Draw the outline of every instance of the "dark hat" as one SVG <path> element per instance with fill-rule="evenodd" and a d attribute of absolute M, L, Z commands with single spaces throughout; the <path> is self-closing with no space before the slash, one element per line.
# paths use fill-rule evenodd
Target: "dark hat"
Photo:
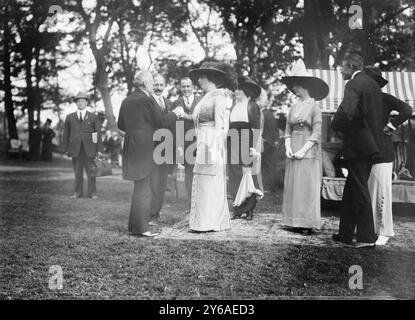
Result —
<path fill-rule="evenodd" d="M 286 85 L 289 90 L 295 94 L 293 90 L 294 85 L 298 83 L 307 83 L 307 88 L 310 92 L 308 93 L 316 100 L 322 100 L 327 96 L 329 92 L 329 88 L 326 82 L 319 78 L 313 76 L 308 73 L 305 66 L 304 62 L 300 59 L 293 63 L 291 70 L 291 75 L 282 78 L 282 82 Z"/>
<path fill-rule="evenodd" d="M 76 101 L 80 99 L 84 99 L 88 101 L 89 101 L 89 97 L 85 92 L 81 92 L 79 93 L 78 93 L 74 99 L 74 101 Z"/>
<path fill-rule="evenodd" d="M 378 84 L 382 89 L 387 83 L 388 85 L 388 80 L 384 79 L 381 72 L 379 68 L 375 66 L 371 65 L 368 66 L 365 66 L 363 69 L 364 73 L 366 74 L 378 83 Z"/>
<path fill-rule="evenodd" d="M 255 99 L 259 97 L 261 93 L 261 87 L 255 82 L 249 78 L 245 76 L 242 76 L 238 78 L 238 89 L 242 90 L 246 90 L 250 93 L 250 97 L 253 99 Z"/>
<path fill-rule="evenodd" d="M 236 75 L 234 68 L 230 65 L 226 63 L 220 62 L 204 62 L 200 68 L 194 69 L 189 72 L 189 77 L 193 80 L 191 81 L 197 82 L 198 78 L 203 75 L 212 75 L 216 77 L 221 80 L 224 84 L 224 86 L 231 90 L 235 90 L 237 86 L 237 82 Z"/>

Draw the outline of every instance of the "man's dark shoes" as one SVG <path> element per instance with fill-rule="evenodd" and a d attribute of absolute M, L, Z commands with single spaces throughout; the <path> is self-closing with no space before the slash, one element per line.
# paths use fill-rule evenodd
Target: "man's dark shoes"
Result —
<path fill-rule="evenodd" d="M 343 244 L 348 245 L 348 246 L 353 244 L 353 241 L 345 241 L 345 240 L 341 238 L 339 234 L 333 234 L 333 236 L 332 237 L 335 242 L 341 243 Z"/>
<path fill-rule="evenodd" d="M 346 246 L 348 247 L 357 249 L 366 248 L 374 248 L 376 245 L 376 243 L 369 243 L 361 242 L 357 242 L 349 245 Z"/>

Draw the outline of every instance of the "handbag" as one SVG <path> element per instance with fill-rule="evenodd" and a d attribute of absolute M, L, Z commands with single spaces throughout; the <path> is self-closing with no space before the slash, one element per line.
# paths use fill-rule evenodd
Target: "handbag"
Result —
<path fill-rule="evenodd" d="M 108 176 L 112 175 L 112 167 L 111 163 L 109 163 L 107 159 L 100 157 L 96 157 L 91 161 L 90 168 L 91 176 L 96 177 Z"/>

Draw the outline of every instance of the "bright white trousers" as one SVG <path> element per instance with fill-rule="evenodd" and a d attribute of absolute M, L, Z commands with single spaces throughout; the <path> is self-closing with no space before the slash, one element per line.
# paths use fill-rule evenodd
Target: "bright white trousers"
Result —
<path fill-rule="evenodd" d="M 376 234 L 388 237 L 394 237 L 392 211 L 392 176 L 393 162 L 388 163 L 381 163 L 373 165 L 371 171 L 368 181 L 369 192 L 371 197 L 375 230 Z"/>

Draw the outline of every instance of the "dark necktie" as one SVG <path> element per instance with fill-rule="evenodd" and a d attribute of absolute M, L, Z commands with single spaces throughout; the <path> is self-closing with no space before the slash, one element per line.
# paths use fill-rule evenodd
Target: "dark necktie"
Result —
<path fill-rule="evenodd" d="M 82 122 L 83 121 L 82 112 L 80 112 L 80 121 Z"/>

